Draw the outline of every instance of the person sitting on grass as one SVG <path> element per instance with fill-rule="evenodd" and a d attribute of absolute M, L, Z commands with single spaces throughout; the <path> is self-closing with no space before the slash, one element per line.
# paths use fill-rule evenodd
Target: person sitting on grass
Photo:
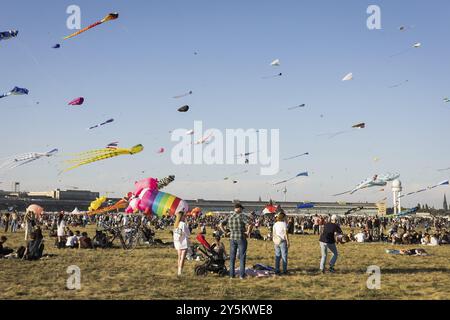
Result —
<path fill-rule="evenodd" d="M 69 230 L 69 234 L 66 241 L 66 247 L 69 248 L 77 248 L 78 246 L 77 238 L 71 230 Z"/>
<path fill-rule="evenodd" d="M 356 241 L 356 242 L 361 243 L 363 243 L 367 241 L 367 238 L 366 233 L 362 228 L 359 233 L 357 233 L 354 237 Z"/>
<path fill-rule="evenodd" d="M 30 235 L 31 240 L 29 241 L 28 242 L 22 259 L 25 260 L 38 260 L 43 257 L 43 252 L 44 248 L 43 239 L 38 239 L 36 232 L 32 232 Z"/>
<path fill-rule="evenodd" d="M 0 241 L 0 258 L 2 258 L 2 257 L 10 254 L 14 252 L 14 250 L 7 247 L 4 247 L 4 243 L 8 240 L 6 236 L 1 236 Z"/>
<path fill-rule="evenodd" d="M 93 246 L 92 240 L 89 238 L 87 233 L 85 232 L 83 232 L 80 237 L 78 241 L 78 248 L 81 249 L 91 249 L 95 248 Z"/>

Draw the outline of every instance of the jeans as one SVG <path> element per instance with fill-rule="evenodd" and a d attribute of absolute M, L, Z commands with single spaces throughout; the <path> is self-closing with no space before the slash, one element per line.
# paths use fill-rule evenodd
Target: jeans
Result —
<path fill-rule="evenodd" d="M 278 274 L 280 273 L 280 260 L 282 260 L 283 264 L 283 273 L 287 273 L 288 253 L 287 241 L 282 241 L 279 245 L 275 245 L 275 273 Z"/>
<path fill-rule="evenodd" d="M 326 243 L 322 242 L 318 242 L 320 243 L 321 253 L 321 257 L 320 268 L 321 270 L 325 270 L 325 265 L 327 258 L 327 253 L 328 249 L 333 253 L 333 257 L 330 261 L 330 267 L 334 267 L 335 264 L 338 256 L 337 248 L 335 243 L 331 244 Z"/>
<path fill-rule="evenodd" d="M 238 248 L 239 250 L 240 268 L 240 277 L 243 278 L 245 277 L 245 269 L 246 257 L 247 245 L 247 241 L 246 239 L 236 240 L 231 240 L 230 238 L 230 277 L 234 277 L 235 275 L 235 263 L 237 251 Z"/>
<path fill-rule="evenodd" d="M 17 222 L 16 220 L 12 220 L 11 223 L 11 232 L 15 233 L 17 230 Z"/>

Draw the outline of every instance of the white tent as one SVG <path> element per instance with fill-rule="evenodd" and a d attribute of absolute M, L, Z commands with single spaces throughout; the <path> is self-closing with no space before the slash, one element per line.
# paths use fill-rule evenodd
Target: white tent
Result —
<path fill-rule="evenodd" d="M 78 215 L 82 214 L 78 209 L 77 207 L 69 214 L 74 215 Z"/>

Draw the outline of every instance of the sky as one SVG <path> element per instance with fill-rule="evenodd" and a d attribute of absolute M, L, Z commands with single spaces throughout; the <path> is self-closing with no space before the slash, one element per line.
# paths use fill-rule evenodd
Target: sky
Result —
<path fill-rule="evenodd" d="M 30 89 L 30 95 L 8 97 L 0 100 L 0 110 L 2 117 L 0 159 L 29 152 L 44 152 L 58 147 L 59 156 L 37 161 L 27 166 L 0 173 L 0 189 L 11 189 L 12 182 L 20 181 L 22 190 L 39 191 L 77 187 L 120 197 L 133 189 L 133 181 L 150 176 L 161 178 L 170 174 L 176 175 L 176 180 L 166 191 L 186 199 L 199 199 L 284 200 L 281 188 L 271 184 L 307 170 L 310 176 L 296 179 L 286 185 L 288 201 L 329 201 L 374 202 L 386 197 L 392 199 L 389 185 L 383 193 L 376 188 L 338 197 L 331 195 L 351 189 L 361 181 L 376 174 L 400 173 L 404 191 L 409 192 L 449 179 L 450 171 L 440 172 L 436 169 L 450 167 L 450 105 L 443 102 L 444 97 L 450 96 L 450 44 L 448 40 L 450 3 L 446 0 L 424 1 L 365 1 L 361 0 L 335 1 L 255 1 L 168 0 L 162 1 L 99 1 L 63 0 L 34 2 L 18 0 L 3 3 L 0 13 L 0 31 L 19 29 L 18 38 L 0 42 L 0 91 L 6 92 L 17 86 Z M 203 128 L 232 129 L 280 129 L 280 158 L 307 152 L 311 155 L 287 161 L 280 160 L 281 170 L 276 176 L 260 176 L 258 165 L 175 165 L 171 160 L 171 150 L 174 146 L 169 131 L 181 128 L 191 129 L 196 121 L 203 121 Z M 122 148 L 142 143 L 145 148 L 143 152 L 91 164 L 63 174 L 58 174 L 74 153 L 101 148 L 113 141 L 119 141 Z M 119 12 L 119 19 L 99 26 L 77 37 L 63 41 L 63 37 L 74 32 L 66 27 L 68 5 L 78 5 L 81 10 L 81 26 L 85 27 L 112 12 Z M 404 198 L 403 206 L 425 203 L 441 208 L 448 186 Z M 378 5 L 381 10 L 381 30 L 368 30 L 368 5 Z M 344 131 L 361 122 L 366 122 L 366 128 L 349 132 L 330 139 L 321 133 Z M 66 103 L 80 95 L 87 99 L 82 107 L 68 107 Z M 95 130 L 85 129 L 113 117 L 114 123 Z M 342 77 L 351 72 L 355 75 L 353 81 L 341 82 Z M 179 99 L 172 97 L 191 90 L 193 95 Z M 186 114 L 176 110 L 187 103 L 191 108 Z M 245 170 L 249 171 L 227 181 L 223 178 Z M 281 67 L 269 66 L 274 59 L 280 59 Z M 307 107 L 291 110 L 287 108 L 304 103 Z M 283 77 L 261 79 L 281 72 Z M 423 43 L 420 49 L 410 48 L 417 42 Z M 156 154 L 160 147 L 167 149 L 163 155 Z M 400 32 L 399 26 L 407 26 L 407 31 Z M 57 43 L 63 46 L 59 49 L 50 48 Z"/>

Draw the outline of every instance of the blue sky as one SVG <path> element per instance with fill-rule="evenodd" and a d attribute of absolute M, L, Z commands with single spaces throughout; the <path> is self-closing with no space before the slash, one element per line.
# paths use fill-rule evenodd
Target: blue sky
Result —
<path fill-rule="evenodd" d="M 184 198 L 228 199 L 237 198 L 251 200 L 284 197 L 269 183 L 303 171 L 310 171 L 310 177 L 297 180 L 287 185 L 287 199 L 294 201 L 376 201 L 391 194 L 370 189 L 337 199 L 330 195 L 350 189 L 360 181 L 376 173 L 399 172 L 406 192 L 448 179 L 449 172 L 439 172 L 435 169 L 449 167 L 450 105 L 442 102 L 443 97 L 450 96 L 450 43 L 448 39 L 450 3 L 446 0 L 424 1 L 202 1 L 32 1 L 4 2 L 0 14 L 0 31 L 19 29 L 19 38 L 0 42 L 1 73 L 0 90 L 5 92 L 16 86 L 29 88 L 29 96 L 11 97 L 0 100 L 2 118 L 0 158 L 33 151 L 44 152 L 56 147 L 61 151 L 58 157 L 37 162 L 0 175 L 1 189 L 8 189 L 13 181 L 20 181 L 23 190 L 44 190 L 72 186 L 104 192 L 114 190 L 117 197 L 132 189 L 132 181 L 148 176 L 161 177 L 175 173 L 178 181 L 166 190 Z M 276 177 L 260 177 L 258 166 L 175 166 L 170 161 L 170 130 L 192 127 L 195 120 L 202 120 L 205 128 L 235 128 L 280 129 L 281 158 L 310 151 L 310 156 L 290 161 L 281 161 L 282 172 Z M 126 148 L 142 142 L 146 150 L 138 155 L 121 157 L 83 167 L 58 177 L 58 171 L 69 154 L 102 147 L 112 141 L 118 141 Z M 66 8 L 73 4 L 80 6 L 83 27 L 116 10 L 120 18 L 64 42 L 60 38 L 71 33 L 66 26 Z M 441 208 L 443 195 L 448 190 L 444 187 L 405 199 L 406 206 L 426 202 Z M 371 3 L 381 7 L 382 30 L 368 30 L 366 9 Z M 367 128 L 330 139 L 317 134 L 345 130 L 360 122 L 366 122 Z M 78 96 L 87 98 L 82 108 L 69 108 L 66 103 Z M 247 169 L 249 173 L 237 177 L 238 185 L 222 179 L 227 175 Z M 93 132 L 85 128 L 111 118 L 117 121 Z M 423 46 L 390 59 L 393 54 L 404 51 L 419 41 Z M 170 97 L 191 90 L 194 94 L 178 101 Z M 191 105 L 191 110 L 186 115 L 175 112 L 183 104 Z M 290 111 L 286 108 L 305 102 L 307 108 Z M 283 77 L 264 80 L 260 77 L 283 72 Z M 354 81 L 342 82 L 342 77 L 353 71 Z M 270 62 L 277 58 L 281 60 L 280 68 L 271 67 Z M 161 146 L 168 150 L 163 156 L 155 153 Z M 404 32 L 397 30 L 402 25 L 413 27 Z M 397 88 L 388 87 L 406 80 L 406 84 Z M 60 42 L 63 48 L 56 50 L 50 47 Z"/>

